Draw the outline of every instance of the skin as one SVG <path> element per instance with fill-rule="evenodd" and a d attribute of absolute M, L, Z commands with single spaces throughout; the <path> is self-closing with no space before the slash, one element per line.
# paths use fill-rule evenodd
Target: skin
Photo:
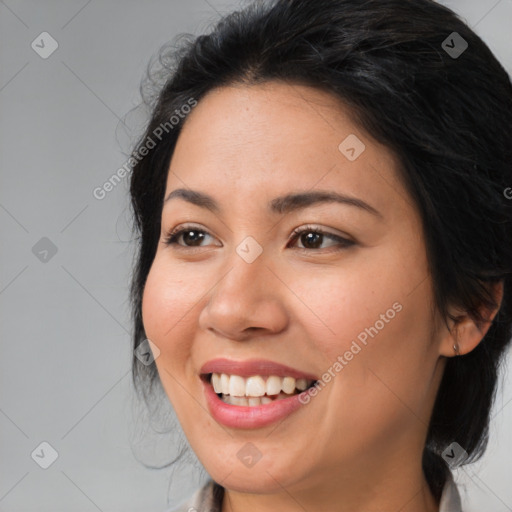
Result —
<path fill-rule="evenodd" d="M 261 85 L 221 87 L 206 95 L 188 116 L 170 164 L 166 195 L 179 187 L 208 193 L 218 202 L 222 212 L 215 213 L 176 197 L 163 206 L 161 238 L 143 295 L 143 320 L 146 334 L 161 351 L 156 363 L 160 378 L 192 448 L 211 477 L 226 488 L 222 511 L 374 511 L 431 512 L 439 510 L 420 467 L 430 414 L 447 358 L 454 355 L 453 342 L 458 341 L 461 354 L 474 349 L 490 325 L 476 326 L 462 311 L 459 325 L 445 327 L 435 311 L 419 213 L 400 181 L 395 156 L 354 124 L 345 105 L 328 93 L 303 85 L 269 82 Z M 321 377 L 362 333 L 398 302 L 403 307 L 311 401 L 277 425 L 247 430 L 222 427 L 209 414 L 199 375 L 202 364 L 216 357 L 239 359 L 266 358 Z M 322 189 L 357 197 L 372 206 L 381 215 L 330 201 L 282 215 L 267 211 L 267 202 L 284 194 Z M 328 237 L 312 243 L 304 236 L 292 241 L 293 229 L 311 225 L 355 242 L 347 247 Z M 190 224 L 206 236 L 198 244 L 181 236 L 175 245 L 166 245 L 165 237 L 173 228 Z M 355 161 L 349 161 L 337 147 L 350 134 L 355 134 L 367 147 Z M 235 250 L 250 235 L 264 251 L 249 264 Z M 261 458 L 251 469 L 242 464 L 236 453 L 249 441 L 261 452 Z"/>

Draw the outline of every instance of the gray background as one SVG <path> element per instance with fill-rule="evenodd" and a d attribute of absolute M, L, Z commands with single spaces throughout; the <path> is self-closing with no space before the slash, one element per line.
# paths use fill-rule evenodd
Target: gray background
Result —
<path fill-rule="evenodd" d="M 172 409 L 163 399 L 159 417 L 151 423 L 141 404 L 133 399 L 130 371 L 130 325 L 127 288 L 132 258 L 128 210 L 127 179 L 99 201 L 91 193 L 121 167 L 145 119 L 130 111 L 140 102 L 139 85 L 151 55 L 180 32 L 201 33 L 222 14 L 238 6 L 240 2 L 211 0 L 90 1 L 26 1 L 0 0 L 0 224 L 2 243 L 0 274 L 0 296 L 2 355 L 0 364 L 0 511 L 159 511 L 166 509 L 168 498 L 173 504 L 185 497 L 206 478 L 193 454 L 178 475 L 169 470 L 148 470 L 142 463 L 161 465 L 177 453 L 176 443 L 184 438 L 178 426 L 176 435 L 165 434 L 166 420 L 172 419 Z M 483 460 L 455 473 L 457 481 L 465 487 L 464 500 L 467 512 L 499 512 L 512 510 L 511 461 L 512 399 L 512 382 L 508 372 L 503 375 L 493 416 L 490 445 Z M 492 49 L 508 71 L 512 71 L 512 0 L 455 0 L 443 2 L 462 15 Z M 59 45 L 54 53 L 44 60 L 30 45 L 43 32 L 49 32 Z M 46 441 L 55 449 L 59 456 L 47 470 L 35 463 L 49 461 L 50 451 L 39 444 Z"/>

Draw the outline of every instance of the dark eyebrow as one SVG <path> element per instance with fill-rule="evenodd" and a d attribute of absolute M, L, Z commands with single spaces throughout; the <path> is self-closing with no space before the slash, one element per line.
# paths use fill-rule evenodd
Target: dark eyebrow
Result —
<path fill-rule="evenodd" d="M 221 209 L 218 204 L 216 200 L 210 196 L 204 193 L 198 191 L 194 191 L 189 189 L 175 189 L 164 199 L 164 204 L 174 198 L 180 198 L 184 200 L 202 208 L 206 208 L 214 213 L 219 214 L 221 213 Z"/>
<path fill-rule="evenodd" d="M 270 210 L 275 213 L 282 214 L 288 213 L 293 211 L 311 206 L 316 204 L 328 202 L 335 202 L 359 208 L 364 210 L 378 217 L 382 218 L 382 214 L 373 207 L 362 200 L 355 197 L 337 193 L 330 191 L 307 191 L 309 192 L 290 194 L 273 199 L 270 203 Z"/>
<path fill-rule="evenodd" d="M 382 218 L 382 214 L 372 206 L 360 199 L 330 191 L 307 191 L 309 192 L 293 193 L 270 200 L 269 210 L 273 213 L 281 215 L 321 203 L 330 202 L 335 202 L 359 208 L 364 210 L 378 217 Z M 205 208 L 217 214 L 221 214 L 221 208 L 214 198 L 202 192 L 185 189 L 176 189 L 169 193 L 164 202 L 165 203 L 174 198 L 180 198 L 202 208 Z"/>

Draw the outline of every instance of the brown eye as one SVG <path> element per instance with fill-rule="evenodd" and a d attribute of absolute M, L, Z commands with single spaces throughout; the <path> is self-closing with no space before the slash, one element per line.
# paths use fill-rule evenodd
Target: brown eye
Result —
<path fill-rule="evenodd" d="M 305 227 L 294 231 L 292 238 L 292 242 L 298 241 L 304 246 L 297 248 L 301 250 L 317 250 L 322 248 L 322 245 L 325 240 L 331 240 L 335 242 L 328 247 L 337 247 L 341 249 L 354 245 L 354 242 L 334 234 L 326 232 L 318 228 L 310 227 Z"/>
<path fill-rule="evenodd" d="M 185 248 L 190 247 L 201 247 L 201 243 L 205 238 L 205 236 L 211 236 L 205 231 L 201 229 L 193 227 L 183 227 L 173 231 L 165 238 L 164 243 L 167 245 L 177 245 Z M 178 242 L 183 239 L 183 244 Z"/>
<path fill-rule="evenodd" d="M 185 241 L 185 245 L 190 245 L 195 246 L 200 245 L 202 241 L 205 238 L 204 233 L 197 230 L 187 230 L 189 229 L 182 231 L 181 235 L 183 238 L 184 243 Z"/>
<path fill-rule="evenodd" d="M 321 233 L 315 232 L 307 232 L 301 234 L 298 238 L 303 245 L 308 249 L 318 249 L 322 244 L 325 235 Z"/>

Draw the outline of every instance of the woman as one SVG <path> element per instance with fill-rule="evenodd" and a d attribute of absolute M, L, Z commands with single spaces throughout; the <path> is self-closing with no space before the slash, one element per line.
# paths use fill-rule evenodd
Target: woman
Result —
<path fill-rule="evenodd" d="M 136 348 L 148 338 L 156 364 L 143 364 L 134 356 L 133 377 L 144 397 L 150 401 L 155 383 L 164 388 L 191 446 L 212 479 L 178 510 L 253 511 L 263 510 L 449 512 L 460 511 L 460 499 L 449 469 L 475 460 L 483 453 L 499 364 L 511 336 L 512 203 L 504 192 L 512 183 L 512 86 L 508 75 L 484 43 L 452 11 L 430 0 L 280 0 L 257 3 L 222 20 L 209 35 L 200 36 L 175 54 L 175 66 L 161 68 L 165 82 L 156 99 L 147 130 L 134 151 L 131 196 L 140 245 L 132 287 Z"/>

